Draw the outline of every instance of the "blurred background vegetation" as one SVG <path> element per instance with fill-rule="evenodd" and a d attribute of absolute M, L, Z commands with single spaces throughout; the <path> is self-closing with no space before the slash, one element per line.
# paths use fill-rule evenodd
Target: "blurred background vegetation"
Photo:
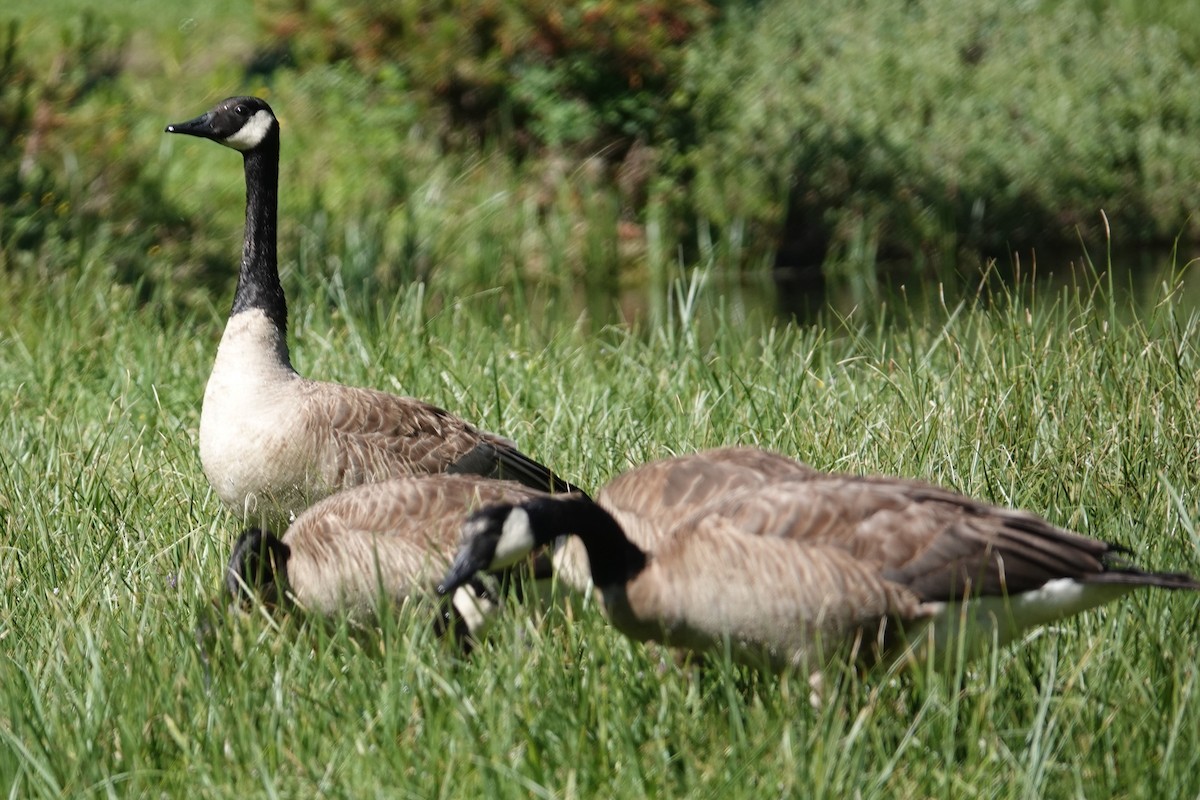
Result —
<path fill-rule="evenodd" d="M 654 294 L 679 267 L 703 266 L 749 282 L 774 276 L 799 293 L 848 288 L 856 302 L 876 297 L 880 286 L 945 282 L 963 286 L 1054 255 L 1053 266 L 1112 247 L 1184 265 L 1200 245 L 1200 71 L 1200 4 L 1166 0 L 912 0 L 907 3 L 762 0 L 518 0 L 259 0 L 250 9 L 229 0 L 204 5 L 134 0 L 119 7 L 71 0 L 11 0 L 0 14 L 0 269 L 50 272 L 92 260 L 106 264 L 115 279 L 173 305 L 211 304 L 232 279 L 243 214 L 239 159 L 161 134 L 164 124 L 197 115 L 226 95 L 251 92 L 269 98 L 284 125 L 281 251 L 285 267 L 382 290 L 419 279 L 442 297 L 511 285 L 611 305 L 624 292 Z"/>

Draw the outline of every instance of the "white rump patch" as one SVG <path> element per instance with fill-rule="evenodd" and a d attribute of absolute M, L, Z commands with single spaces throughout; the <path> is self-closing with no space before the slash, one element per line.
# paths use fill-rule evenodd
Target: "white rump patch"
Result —
<path fill-rule="evenodd" d="M 535 542 L 528 513 L 524 509 L 517 507 L 510 512 L 503 525 L 501 535 L 497 543 L 489 569 L 499 569 L 514 564 L 533 550 Z"/>
<path fill-rule="evenodd" d="M 253 149 L 262 143 L 274 123 L 274 117 L 266 110 L 259 110 L 235 133 L 221 142 L 232 148 L 243 152 Z"/>
<path fill-rule="evenodd" d="M 937 650 L 942 651 L 954 637 L 966 633 L 967 654 L 978 653 L 993 641 L 1003 645 L 1018 638 L 1030 628 L 1055 622 L 1111 601 L 1129 592 L 1136 587 L 1120 584 L 1087 584 L 1068 578 L 1050 580 L 1039 588 L 1011 597 L 988 597 L 969 600 L 965 610 L 957 603 L 927 604 L 933 608 L 932 630 Z"/>

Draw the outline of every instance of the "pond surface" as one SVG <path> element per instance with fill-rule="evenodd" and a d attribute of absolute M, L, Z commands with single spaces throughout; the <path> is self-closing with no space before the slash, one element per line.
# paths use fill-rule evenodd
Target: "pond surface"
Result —
<path fill-rule="evenodd" d="M 1077 255 L 1038 259 L 1008 266 L 971 267 L 941 280 L 914 274 L 901 264 L 889 265 L 860 280 L 824 281 L 820 269 L 780 269 L 741 273 L 710 268 L 671 268 L 658 285 L 639 285 L 618 291 L 611 285 L 527 288 L 528 294 L 520 297 L 520 315 L 551 328 L 571 320 L 597 332 L 609 325 L 629 326 L 644 332 L 665 325 L 674 330 L 689 322 L 703 339 L 732 324 L 753 332 L 771 324 L 791 320 L 801 325 L 875 327 L 882 319 L 889 325 L 944 318 L 948 308 L 1017 304 L 1022 307 L 1047 307 L 1067 301 L 1073 304 L 1091 304 L 1124 320 L 1146 319 L 1167 301 L 1183 319 L 1200 312 L 1200 262 L 1173 261 L 1170 253 L 1114 254 L 1111 269 L 1096 266 Z"/>
<path fill-rule="evenodd" d="M 802 324 L 857 318 L 865 322 L 873 321 L 884 306 L 891 308 L 890 318 L 919 318 L 943 306 L 954 307 L 962 302 L 986 304 L 1015 294 L 1024 305 L 1062 301 L 1064 292 L 1090 298 L 1095 305 L 1106 308 L 1111 302 L 1117 314 L 1124 318 L 1144 317 L 1170 298 L 1181 315 L 1200 312 L 1200 262 L 1174 262 L 1170 253 L 1114 254 L 1111 265 L 1092 265 L 1083 258 L 1066 256 L 1007 266 L 979 267 L 942 280 L 906 273 L 904 264 L 887 265 L 865 279 L 826 281 L 818 269 L 779 269 L 754 275 L 733 275 L 703 270 L 676 276 L 671 288 L 631 291 L 621 296 L 619 316 L 628 321 L 712 314 L 723 307 L 738 319 L 793 319 Z"/>

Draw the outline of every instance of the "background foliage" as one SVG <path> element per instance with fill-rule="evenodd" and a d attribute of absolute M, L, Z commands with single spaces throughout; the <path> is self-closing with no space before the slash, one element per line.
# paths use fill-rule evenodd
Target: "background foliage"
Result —
<path fill-rule="evenodd" d="M 239 223 L 237 161 L 160 138 L 161 126 L 239 90 L 267 93 L 284 121 L 284 255 L 291 262 L 313 252 L 312 242 L 370 242 L 347 275 L 392 286 L 417 276 L 451 292 L 531 280 L 616 292 L 623 286 L 654 285 L 660 297 L 667 262 L 709 260 L 723 270 L 754 273 L 766 267 L 820 267 L 833 280 L 869 286 L 878 278 L 975 278 L 988 257 L 1007 265 L 1029 251 L 1078 253 L 1078 244 L 1162 248 L 1180 244 L 1184 262 L 1196 247 L 1197 128 L 1196 13 L 1187 3 L 1024 2 L 806 3 L 526 2 L 264 2 L 252 22 L 217 4 L 144 13 L 139 5 L 71 16 L 71 0 L 53 0 L 51 7 L 19 13 L 5 29 L 1 245 L 5 263 L 38 262 L 43 246 L 70 246 L 111 259 L 123 280 L 174 284 L 185 303 L 199 298 L 181 287 L 225 282 L 224 253 Z"/>
<path fill-rule="evenodd" d="M 1003 257 L 1010 252 L 1105 240 L 1104 215 L 1118 239 L 1128 245 L 1169 245 L 1178 238 L 1194 243 L 1200 230 L 1187 190 L 1200 179 L 1200 112 L 1193 101 L 1200 84 L 1195 63 L 1183 55 L 1176 31 L 1156 26 L 1141 29 L 1111 10 L 1088 11 L 1074 4 L 920 2 L 863 6 L 821 1 L 777 5 L 745 15 L 720 31 L 719 45 L 697 50 L 696 116 L 705 122 L 694 154 L 697 210 L 725 228 L 740 218 L 770 226 L 782 219 L 781 202 L 791 203 L 789 238 L 829 242 L 837 258 L 853 250 L 950 269 L 966 254 Z"/>

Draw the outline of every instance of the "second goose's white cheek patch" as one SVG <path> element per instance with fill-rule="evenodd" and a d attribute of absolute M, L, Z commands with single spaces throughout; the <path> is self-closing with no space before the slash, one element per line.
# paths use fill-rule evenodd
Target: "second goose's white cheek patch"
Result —
<path fill-rule="evenodd" d="M 228 138 L 224 139 L 222 143 L 234 149 L 241 151 L 251 150 L 259 145 L 267 135 L 274 121 L 272 115 L 264 110 L 259 110 L 236 132 Z"/>
<path fill-rule="evenodd" d="M 498 569 L 513 564 L 533 550 L 535 543 L 528 514 L 524 509 L 514 508 L 509 514 L 503 525 L 501 534 L 494 552 L 491 568 Z"/>

